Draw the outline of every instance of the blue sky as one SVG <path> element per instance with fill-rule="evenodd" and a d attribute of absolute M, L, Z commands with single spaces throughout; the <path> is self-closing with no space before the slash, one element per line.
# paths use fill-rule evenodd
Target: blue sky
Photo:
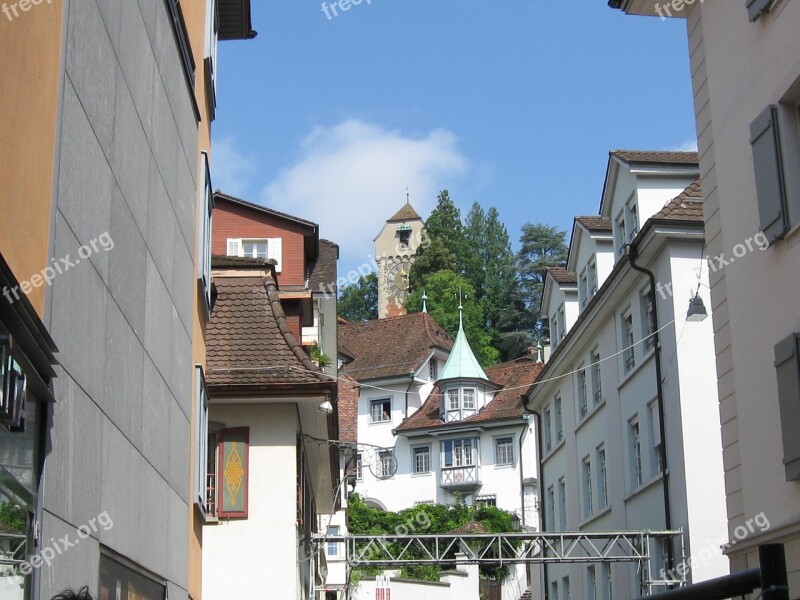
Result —
<path fill-rule="evenodd" d="M 367 0 L 328 20 L 318 0 L 253 1 L 253 22 L 260 35 L 251 42 L 221 42 L 212 172 L 216 188 L 320 223 L 322 235 L 341 245 L 340 271 L 346 271 L 370 258 L 373 239 L 384 221 L 403 204 L 408 186 L 413 206 L 425 217 L 434 206 L 438 190 L 446 188 L 464 213 L 475 200 L 485 207 L 496 206 L 516 245 L 522 222 L 544 222 L 569 230 L 574 215 L 597 212 L 609 149 L 691 149 L 695 136 L 685 21 L 630 17 L 607 7 L 605 0 L 461 0 Z"/>

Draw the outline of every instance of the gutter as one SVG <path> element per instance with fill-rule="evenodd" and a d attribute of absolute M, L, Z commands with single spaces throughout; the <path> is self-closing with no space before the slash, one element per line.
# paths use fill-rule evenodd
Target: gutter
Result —
<path fill-rule="evenodd" d="M 519 461 L 520 483 L 521 507 L 521 523 L 523 527 L 525 524 L 525 496 L 524 489 L 523 446 L 524 439 L 528 429 L 528 422 L 526 419 L 523 424 L 519 442 Z M 526 417 L 523 414 L 523 419 Z"/>
<path fill-rule="evenodd" d="M 638 252 L 637 246 L 630 244 L 626 244 L 625 249 L 630 264 L 633 269 L 648 276 L 650 287 L 650 299 L 653 309 L 651 326 L 654 330 L 655 362 L 657 385 L 657 402 L 659 417 L 659 426 L 661 441 L 659 449 L 663 487 L 665 522 L 665 529 L 669 530 L 673 529 L 672 523 L 669 474 L 667 462 L 664 397 L 662 375 L 661 352 L 655 276 L 653 272 L 637 264 Z M 667 571 L 671 572 L 674 567 L 674 550 L 671 542 L 667 547 Z"/>
<path fill-rule="evenodd" d="M 539 510 L 541 517 L 542 525 L 541 530 L 546 532 L 546 503 L 542 497 L 543 490 L 546 490 L 545 479 L 545 474 L 543 465 L 542 440 L 542 419 L 539 412 L 530 408 L 528 394 L 522 395 L 522 402 L 524 407 L 527 412 L 534 415 L 536 420 L 537 436 L 538 487 L 540 500 L 539 505 Z M 548 562 L 542 562 L 542 569 L 543 587 L 542 592 L 544 600 L 548 600 L 549 596 L 548 566 Z"/>

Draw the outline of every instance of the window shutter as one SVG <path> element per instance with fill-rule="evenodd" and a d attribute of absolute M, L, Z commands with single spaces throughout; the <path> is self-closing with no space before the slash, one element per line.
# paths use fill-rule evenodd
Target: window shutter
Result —
<path fill-rule="evenodd" d="M 270 238 L 268 241 L 268 258 L 276 261 L 276 270 L 279 274 L 282 269 L 282 238 Z"/>
<path fill-rule="evenodd" d="M 219 497 L 218 502 L 220 518 L 248 518 L 249 456 L 249 428 L 243 428 L 225 429 L 219 432 L 219 479 L 218 483 Z"/>
<path fill-rule="evenodd" d="M 778 392 L 784 452 L 784 461 L 787 481 L 793 481 L 800 480 L 800 437 L 797 432 L 800 428 L 800 335 L 794 334 L 775 345 L 775 366 L 777 374 Z"/>
<path fill-rule="evenodd" d="M 227 256 L 236 256 L 240 257 L 243 256 L 243 250 L 242 239 L 228 238 L 227 241 Z"/>
<path fill-rule="evenodd" d="M 761 229 L 770 243 L 782 237 L 788 229 L 788 217 L 786 209 L 786 197 L 778 123 L 778 112 L 775 106 L 771 104 L 751 125 L 751 142 Z"/>
<path fill-rule="evenodd" d="M 769 11 L 774 1 L 775 0 L 746 0 L 746 6 L 748 10 L 750 22 L 752 22 L 758 19 L 763 14 Z"/>

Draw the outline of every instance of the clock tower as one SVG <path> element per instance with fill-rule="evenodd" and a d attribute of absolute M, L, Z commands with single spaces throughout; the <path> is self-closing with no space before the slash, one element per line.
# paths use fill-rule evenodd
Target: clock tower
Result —
<path fill-rule="evenodd" d="M 408 201 L 396 214 L 386 221 L 380 233 L 375 239 L 375 258 L 378 269 L 378 317 L 383 318 L 397 316 L 406 314 L 405 301 L 409 293 L 409 278 L 411 266 L 423 238 L 423 221 Z"/>

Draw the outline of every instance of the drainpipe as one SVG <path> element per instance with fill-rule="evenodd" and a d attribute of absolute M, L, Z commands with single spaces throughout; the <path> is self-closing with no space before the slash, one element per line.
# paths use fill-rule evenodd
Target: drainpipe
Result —
<path fill-rule="evenodd" d="M 546 503 L 542 497 L 545 487 L 542 447 L 542 419 L 539 412 L 531 409 L 528 404 L 529 400 L 527 394 L 522 396 L 522 402 L 524 407 L 527 412 L 534 415 L 536 420 L 538 456 L 537 458 L 538 466 L 538 473 L 539 505 L 542 525 L 541 530 L 546 532 Z M 542 592 L 544 600 L 548 600 L 549 596 L 548 563 L 543 561 L 542 566 L 543 587 Z"/>
<path fill-rule="evenodd" d="M 653 306 L 651 327 L 654 332 L 655 362 L 657 385 L 657 403 L 659 418 L 659 427 L 661 439 L 659 450 L 661 461 L 661 475 L 662 473 L 665 519 L 665 526 L 667 530 L 672 530 L 672 524 L 669 475 L 667 463 L 664 396 L 663 390 L 661 356 L 658 313 L 656 297 L 656 283 L 654 273 L 636 264 L 638 256 L 638 249 L 631 244 L 626 244 L 625 249 L 631 268 L 648 276 L 650 285 L 650 300 Z M 667 571 L 671 572 L 674 568 L 674 552 L 671 539 L 667 549 Z"/>
<path fill-rule="evenodd" d="M 525 526 L 525 504 L 524 481 L 523 444 L 525 436 L 528 430 L 529 424 L 525 418 L 527 415 L 523 414 L 523 418 L 524 422 L 522 428 L 519 440 L 519 460 L 520 482 L 521 508 L 521 525 Z"/>

